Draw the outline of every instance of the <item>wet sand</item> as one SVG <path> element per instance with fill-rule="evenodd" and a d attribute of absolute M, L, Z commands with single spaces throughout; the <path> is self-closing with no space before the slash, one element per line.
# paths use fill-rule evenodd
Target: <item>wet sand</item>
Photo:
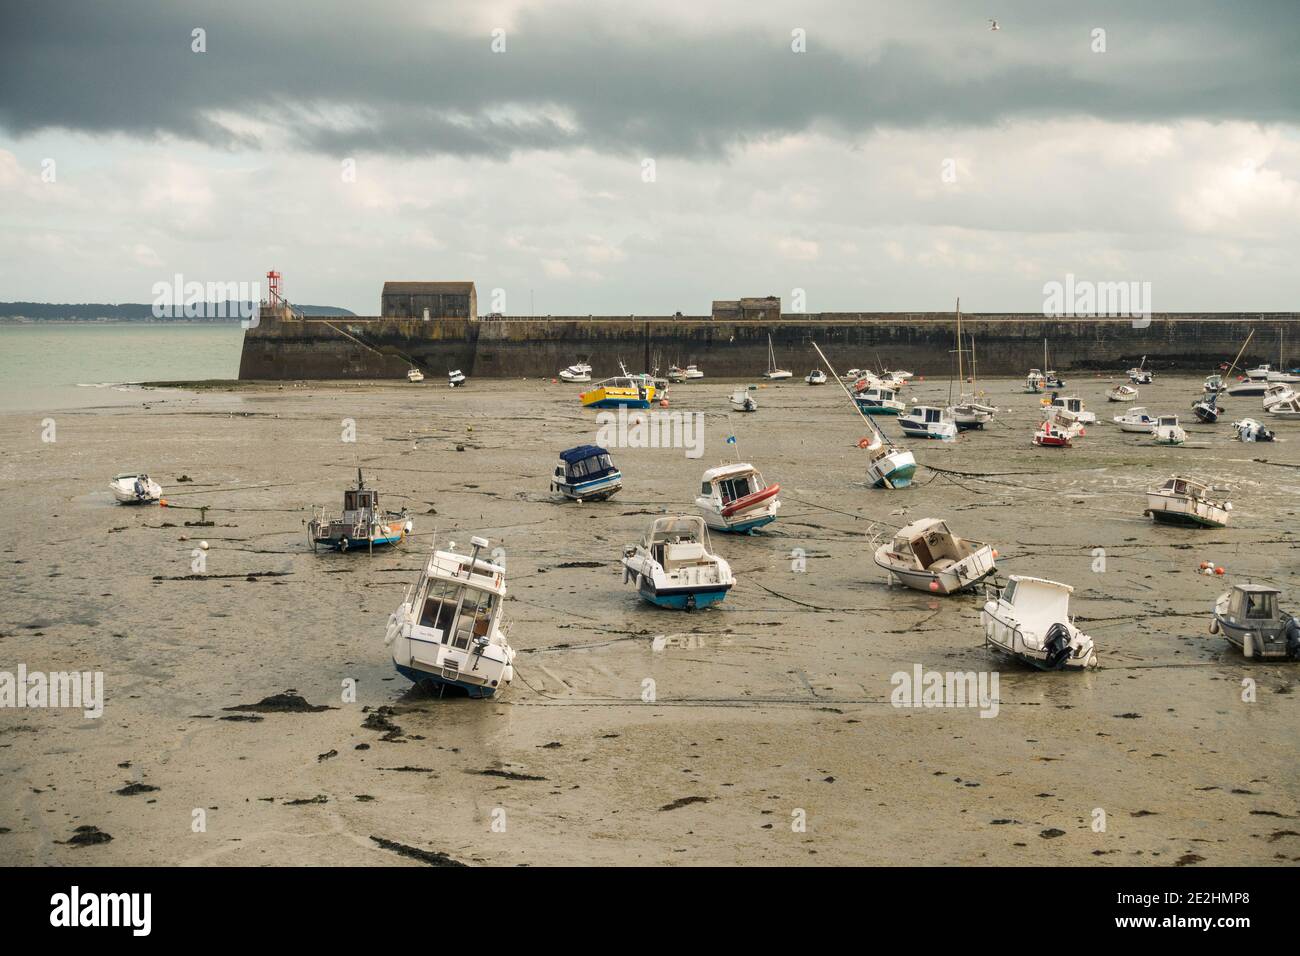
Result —
<path fill-rule="evenodd" d="M 952 444 L 909 442 L 922 466 L 915 488 L 891 493 L 864 487 L 863 430 L 835 385 L 765 387 L 757 415 L 726 417 L 728 383 L 674 385 L 671 410 L 708 414 L 704 458 L 669 449 L 615 449 L 626 487 L 610 503 L 561 504 L 547 491 L 558 450 L 595 439 L 595 415 L 577 406 L 578 386 L 542 382 L 320 384 L 141 392 L 135 405 L 56 411 L 57 442 L 41 443 L 41 413 L 0 415 L 5 600 L 0 611 L 0 670 L 103 670 L 108 703 L 99 720 L 66 710 L 0 710 L 0 864 L 739 864 L 1282 864 L 1300 861 L 1296 664 L 1247 662 L 1206 630 L 1212 601 L 1233 582 L 1253 578 L 1282 586 L 1290 610 L 1300 610 L 1300 424 L 1262 416 L 1257 398 L 1230 400 L 1222 425 L 1187 424 L 1189 444 L 1166 449 L 1108 423 L 1123 408 L 1103 400 L 1108 380 L 1089 376 L 1069 384 L 1103 420 L 1067 451 L 1031 447 L 1039 400 L 1006 379 L 986 383 L 1001 420 Z M 507 553 L 509 640 L 519 652 L 515 685 L 498 701 L 428 698 L 395 673 L 382 640 L 386 619 L 413 580 L 436 528 L 440 545 L 481 533 Z M 871 560 L 874 536 L 928 515 L 947 519 L 956 533 L 996 544 L 1001 572 L 1036 574 L 1074 584 L 1073 611 L 1098 644 L 1101 668 L 1085 674 L 1032 672 L 983 648 L 978 596 L 939 598 L 887 584 Z M 741 455 L 783 486 L 781 519 L 754 537 L 713 536 L 740 579 L 723 606 L 689 615 L 649 607 L 623 581 L 618 555 L 660 512 L 690 512 L 702 470 L 730 457 L 724 438 L 734 430 Z M 410 505 L 418 534 L 395 554 L 312 554 L 302 524 L 314 505 L 337 510 L 359 463 L 390 505 Z M 1233 485 L 1232 526 L 1221 531 L 1155 527 L 1143 515 L 1145 486 L 1178 471 Z M 892 673 L 924 669 L 999 672 L 1001 712 L 986 720 L 973 709 L 900 710 L 889 705 Z M 120 508 L 106 491 L 113 473 L 138 467 L 157 477 L 174 507 Z M 1140 404 L 1187 418 L 1201 379 L 1182 376 L 1142 387 Z M 1248 415 L 1265 420 L 1283 440 L 1270 445 L 1231 442 L 1227 420 Z M 230 711 L 289 690 L 326 709 L 303 713 Z M 207 577 L 191 579 L 191 548 L 208 540 Z M 944 400 L 947 382 L 919 383 L 908 395 Z M 112 841 L 70 845 L 78 827 L 96 827 Z M 1202 559 L 1225 566 L 1224 579 L 1197 573 Z M 340 442 L 343 418 L 356 420 L 357 442 Z M 1258 683 L 1258 701 L 1241 701 L 1245 677 Z M 188 529 L 203 504 L 215 526 Z M 806 572 L 792 571 L 793 549 L 806 552 Z M 341 699 L 346 679 L 356 679 L 357 702 Z M 1106 812 L 1106 832 L 1093 831 L 1095 808 Z M 939 476 L 926 465 L 983 477 Z M 658 699 L 641 700 L 647 677 Z"/>

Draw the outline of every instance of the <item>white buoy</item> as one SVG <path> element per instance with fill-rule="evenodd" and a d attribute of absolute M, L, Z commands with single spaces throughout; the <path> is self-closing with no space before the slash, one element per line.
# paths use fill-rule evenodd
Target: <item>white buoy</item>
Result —
<path fill-rule="evenodd" d="M 203 540 L 204 541 L 200 541 L 199 546 L 200 549 L 205 551 L 209 549 L 209 545 L 207 541 Z"/>

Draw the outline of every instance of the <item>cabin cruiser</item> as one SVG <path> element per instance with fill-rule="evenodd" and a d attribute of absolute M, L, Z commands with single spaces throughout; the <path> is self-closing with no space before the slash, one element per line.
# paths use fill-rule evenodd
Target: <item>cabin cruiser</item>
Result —
<path fill-rule="evenodd" d="M 805 382 L 810 385 L 821 385 L 826 383 L 827 379 L 826 373 L 820 369 L 813 369 L 805 378 Z"/>
<path fill-rule="evenodd" d="M 1300 369 L 1291 369 L 1290 371 L 1276 370 L 1271 370 L 1267 375 L 1267 382 L 1274 383 L 1293 384 L 1300 383 Z"/>
<path fill-rule="evenodd" d="M 729 401 L 733 410 L 740 412 L 756 412 L 758 409 L 758 404 L 755 397 L 747 390 L 740 390 L 731 394 Z"/>
<path fill-rule="evenodd" d="M 623 552 L 624 580 L 634 582 L 643 599 L 660 607 L 690 611 L 723 601 L 735 582 L 729 563 L 711 552 L 708 532 L 703 518 L 693 515 L 657 517 L 639 543 L 625 547 Z"/>
<path fill-rule="evenodd" d="M 1253 368 L 1244 370 L 1244 373 L 1248 380 L 1262 382 L 1267 381 L 1269 377 L 1269 373 L 1273 371 L 1271 365 L 1267 364 L 1261 364 Z"/>
<path fill-rule="evenodd" d="M 1134 402 L 1139 396 L 1139 391 L 1136 387 L 1126 384 L 1120 384 L 1109 390 L 1106 394 L 1108 401 L 1121 403 Z"/>
<path fill-rule="evenodd" d="M 1270 406 L 1267 410 L 1269 414 L 1276 417 L 1289 418 L 1300 418 L 1300 395 L 1280 402 Z"/>
<path fill-rule="evenodd" d="M 963 400 L 947 408 L 947 412 L 959 431 L 981 429 L 996 416 L 997 408 L 963 396 Z"/>
<path fill-rule="evenodd" d="M 562 370 L 558 373 L 558 377 L 563 381 L 571 383 L 586 383 L 591 381 L 591 366 L 586 363 L 577 363 Z"/>
<path fill-rule="evenodd" d="M 1065 382 L 1055 370 L 1049 370 L 1044 373 L 1044 386 L 1048 388 L 1061 388 L 1065 387 Z"/>
<path fill-rule="evenodd" d="M 1275 433 L 1256 420 L 1248 418 L 1230 423 L 1237 439 L 1243 442 L 1271 442 L 1275 440 Z"/>
<path fill-rule="evenodd" d="M 658 391 L 655 385 L 640 377 L 624 375 L 605 379 L 579 395 L 584 408 L 607 408 L 622 407 L 648 409 L 656 397 Z"/>
<path fill-rule="evenodd" d="M 1210 393 L 1205 398 L 1195 401 L 1192 405 L 1192 409 L 1197 419 L 1202 422 L 1208 424 L 1215 424 L 1224 410 L 1218 401 L 1219 397 L 1218 393 Z"/>
<path fill-rule="evenodd" d="M 1069 585 L 1037 577 L 1011 575 L 1004 589 L 984 604 L 981 615 L 986 644 L 1043 670 L 1080 669 L 1096 666 L 1097 656 L 1093 640 L 1078 628 L 1069 618 L 1069 597 L 1074 589 Z"/>
<path fill-rule="evenodd" d="M 1183 444 L 1186 439 L 1186 431 L 1180 426 L 1177 415 L 1160 415 L 1157 420 L 1152 433 L 1157 444 L 1174 446 Z"/>
<path fill-rule="evenodd" d="M 1045 399 L 1043 415 L 1045 419 L 1055 416 L 1067 422 L 1077 422 L 1081 424 L 1092 424 L 1096 422 L 1096 415 L 1085 408 L 1082 400 L 1076 397 L 1059 397 L 1054 392 L 1049 401 Z"/>
<path fill-rule="evenodd" d="M 1228 387 L 1224 380 L 1223 376 L 1219 374 L 1212 374 L 1205 379 L 1203 385 L 1203 390 L 1208 394 L 1219 394 L 1224 392 Z"/>
<path fill-rule="evenodd" d="M 734 463 L 707 470 L 703 475 L 700 494 L 694 501 L 709 528 L 720 531 L 747 534 L 776 520 L 780 504 L 778 496 L 781 486 L 777 483 L 768 484 L 758 470 L 748 463 Z"/>
<path fill-rule="evenodd" d="M 698 369 L 696 365 L 689 365 L 684 368 L 673 365 L 669 369 L 667 378 L 669 382 L 681 383 L 690 380 L 695 380 L 705 378 L 704 373 Z"/>
<path fill-rule="evenodd" d="M 1297 397 L 1297 392 L 1289 384 L 1277 382 L 1267 385 L 1262 401 L 1263 408 L 1266 412 L 1275 405 L 1280 404 Z"/>
<path fill-rule="evenodd" d="M 1300 620 L 1279 607 L 1281 590 L 1271 586 L 1246 583 L 1235 585 L 1216 600 L 1209 629 L 1211 634 L 1220 634 L 1247 658 L 1300 660 Z"/>
<path fill-rule="evenodd" d="M 1042 392 L 1046 385 L 1046 378 L 1040 369 L 1031 369 L 1027 376 L 1023 392 L 1034 394 Z"/>
<path fill-rule="evenodd" d="M 457 369 L 448 371 L 449 387 L 453 388 L 463 386 L 467 380 L 467 376 L 461 370 Z"/>
<path fill-rule="evenodd" d="M 117 502 L 123 504 L 142 504 L 158 502 L 162 495 L 162 487 L 145 473 L 124 473 L 115 476 L 110 483 L 110 488 Z"/>
<path fill-rule="evenodd" d="M 342 514 L 336 516 L 322 510 L 313 516 L 308 523 L 308 534 L 314 551 L 321 546 L 345 552 L 400 544 L 413 529 L 413 523 L 407 510 L 396 512 L 380 511 L 378 490 L 366 489 L 360 468 L 358 468 L 356 488 L 345 490 Z"/>
<path fill-rule="evenodd" d="M 897 391 L 890 387 L 882 385 L 869 387 L 855 394 L 854 400 L 860 410 L 868 415 L 898 415 L 905 411 L 906 405 L 897 398 Z"/>
<path fill-rule="evenodd" d="M 622 488 L 621 472 L 614 464 L 608 451 L 603 447 L 592 445 L 582 445 L 562 451 L 551 481 L 551 490 L 571 500 L 581 501 L 597 501 L 609 499 Z"/>
<path fill-rule="evenodd" d="M 909 436 L 946 440 L 954 440 L 957 434 L 957 426 L 944 408 L 924 405 L 914 405 L 909 412 L 898 417 L 898 422 L 904 433 Z"/>
<path fill-rule="evenodd" d="M 1145 407 L 1134 406 L 1129 408 L 1123 415 L 1115 416 L 1112 420 L 1124 432 L 1151 434 L 1156 423 L 1156 419 L 1150 415 Z"/>
<path fill-rule="evenodd" d="M 912 372 L 904 370 L 892 370 L 882 369 L 878 377 L 881 382 L 889 387 L 898 389 L 908 384 L 910 380 L 913 376 Z"/>
<path fill-rule="evenodd" d="M 879 546 L 874 555 L 874 563 L 902 584 L 917 590 L 943 595 L 950 595 L 972 587 L 996 571 L 995 553 L 990 545 L 961 538 L 951 533 L 944 521 L 936 519 L 923 519 L 904 526 L 895 534 L 892 541 Z"/>
<path fill-rule="evenodd" d="M 1158 523 L 1188 525 L 1206 527 L 1225 527 L 1232 507 L 1230 502 L 1209 497 L 1217 490 L 1204 482 L 1187 476 L 1175 475 L 1159 486 L 1147 489 L 1147 508 L 1143 513 Z"/>
<path fill-rule="evenodd" d="M 409 382 L 416 383 L 424 381 L 424 375 L 420 369 L 413 367 L 408 370 L 408 371 L 406 376 Z"/>
<path fill-rule="evenodd" d="M 1267 392 L 1268 384 L 1265 379 L 1247 379 L 1228 386 L 1226 392 L 1229 396 L 1238 397 L 1251 397 L 1262 396 Z"/>
<path fill-rule="evenodd" d="M 1072 447 L 1073 429 L 1069 426 L 1055 419 L 1050 419 L 1043 422 L 1036 431 L 1032 439 L 1033 444 L 1044 447 L 1050 447 L 1067 448 Z"/>
<path fill-rule="evenodd" d="M 461 692 L 473 698 L 489 698 L 512 682 L 514 651 L 508 644 L 501 624 L 506 590 L 505 569 L 477 556 L 490 545 L 485 538 L 472 537 L 473 554 L 466 556 L 452 550 L 432 552 L 415 585 L 408 589 L 403 602 L 390 617 L 385 636 L 397 672 L 419 685 Z"/>
<path fill-rule="evenodd" d="M 908 487 L 911 483 L 917 467 L 915 457 L 911 451 L 884 443 L 879 438 L 865 447 L 869 454 L 868 469 L 868 480 L 873 487 L 892 489 L 900 489 Z"/>

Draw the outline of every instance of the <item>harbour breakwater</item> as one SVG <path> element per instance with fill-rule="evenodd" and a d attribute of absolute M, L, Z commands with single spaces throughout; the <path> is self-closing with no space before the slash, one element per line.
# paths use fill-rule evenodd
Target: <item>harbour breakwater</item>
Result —
<path fill-rule="evenodd" d="M 695 363 L 712 378 L 754 378 L 767 370 L 769 335 L 778 366 L 802 375 L 820 363 L 810 343 L 817 342 L 842 374 L 848 367 L 900 367 L 922 375 L 946 376 L 954 366 L 955 322 L 952 313 L 868 313 L 788 314 L 766 321 L 732 321 L 693 316 L 574 316 L 535 318 L 481 318 L 298 317 L 267 310 L 244 332 L 240 380 L 401 378 L 412 365 L 436 377 L 456 368 L 473 377 L 549 377 L 581 359 L 591 363 L 596 378 L 617 374 L 620 361 L 633 373 Z M 968 350 L 973 336 L 979 374 L 1018 375 L 1044 364 L 1044 339 L 1049 346 L 1051 366 L 1058 370 L 1123 370 L 1146 358 L 1153 369 L 1211 372 L 1234 357 L 1252 329 L 1255 334 L 1241 364 L 1277 363 L 1281 344 L 1288 365 L 1300 364 L 1300 312 L 1277 313 L 1157 313 L 1146 319 L 1074 317 L 1046 318 L 1039 314 L 963 314 L 962 332 Z"/>

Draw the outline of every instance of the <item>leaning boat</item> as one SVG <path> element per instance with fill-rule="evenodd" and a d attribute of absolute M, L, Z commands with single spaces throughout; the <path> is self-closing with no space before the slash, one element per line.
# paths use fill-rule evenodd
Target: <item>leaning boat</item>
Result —
<path fill-rule="evenodd" d="M 1149 370 L 1145 368 L 1145 362 L 1146 356 L 1144 355 L 1138 367 L 1130 368 L 1127 372 L 1130 382 L 1136 385 L 1151 384 L 1153 380 L 1153 373 Z"/>
<path fill-rule="evenodd" d="M 145 473 L 124 473 L 115 476 L 110 483 L 110 488 L 117 502 L 123 504 L 143 504 L 159 502 L 162 495 L 162 487 Z"/>
<path fill-rule="evenodd" d="M 1219 403 L 1219 393 L 1210 393 L 1200 400 L 1194 401 L 1191 407 L 1196 418 L 1200 421 L 1207 424 L 1215 424 L 1224 410 Z"/>
<path fill-rule="evenodd" d="M 708 532 L 703 518 L 693 515 L 657 517 L 639 543 L 625 547 L 622 560 L 625 570 L 624 581 L 633 581 L 643 599 L 660 607 L 691 611 L 723 601 L 736 580 L 727 561 L 711 552 Z"/>
<path fill-rule="evenodd" d="M 1126 403 L 1135 401 L 1139 396 L 1139 391 L 1136 387 L 1126 384 L 1120 384 L 1107 391 L 1106 396 L 1109 402 Z"/>
<path fill-rule="evenodd" d="M 1042 578 L 1011 575 L 1005 588 L 994 598 L 985 603 L 981 615 L 986 644 L 1043 670 L 1080 669 L 1096 666 L 1097 656 L 1093 640 L 1076 626 L 1069 616 L 1069 597 L 1073 590 L 1072 586 Z"/>
<path fill-rule="evenodd" d="M 1300 660 L 1300 620 L 1279 607 L 1281 590 L 1271 586 L 1246 583 L 1235 585 L 1216 600 L 1209 629 L 1211 634 L 1220 634 L 1247 658 Z"/>
<path fill-rule="evenodd" d="M 408 371 L 406 376 L 409 382 L 416 383 L 424 381 L 424 376 L 421 370 L 415 367 L 411 367 Z"/>
<path fill-rule="evenodd" d="M 344 552 L 352 550 L 367 550 L 399 544 L 414 528 L 408 511 L 392 512 L 380 510 L 378 490 L 365 488 L 362 471 L 358 467 L 356 487 L 345 491 L 342 513 L 336 516 L 322 510 L 313 516 L 308 523 L 308 534 L 314 551 L 321 546 Z"/>
<path fill-rule="evenodd" d="M 836 375 L 833 367 L 818 345 L 813 341 L 813 347 L 825 365 L 836 379 L 860 418 L 866 423 L 871 433 L 871 439 L 864 439 L 858 445 L 866 450 L 869 456 L 867 474 L 870 485 L 877 488 L 900 489 L 910 485 L 915 474 L 917 464 L 912 452 L 895 445 L 865 411 L 847 384 Z"/>
<path fill-rule="evenodd" d="M 460 369 L 448 370 L 448 381 L 449 387 L 454 388 L 462 386 L 466 383 L 467 377 Z"/>
<path fill-rule="evenodd" d="M 1300 419 L 1300 395 L 1270 406 L 1267 410 L 1270 415 L 1277 417 L 1292 419 Z"/>
<path fill-rule="evenodd" d="M 868 387 L 852 397 L 860 410 L 869 415 L 889 415 L 896 416 L 905 411 L 906 407 L 905 403 L 898 399 L 896 390 L 884 385 Z"/>
<path fill-rule="evenodd" d="M 892 541 L 879 546 L 874 555 L 875 563 L 901 584 L 917 590 L 943 595 L 954 594 L 972 587 L 996 571 L 995 553 L 990 545 L 961 538 L 951 533 L 944 521 L 936 519 L 923 519 L 904 526 L 895 534 Z"/>
<path fill-rule="evenodd" d="M 1206 483 L 1190 477 L 1176 475 L 1166 480 L 1162 485 L 1147 490 L 1147 508 L 1143 513 L 1158 523 L 1222 528 L 1226 526 L 1232 506 L 1230 502 L 1210 497 L 1214 490 Z"/>
<path fill-rule="evenodd" d="M 1248 418 L 1230 423 L 1236 439 L 1242 442 L 1271 442 L 1275 440 L 1275 433 L 1256 420 Z"/>
<path fill-rule="evenodd" d="M 928 405 L 914 405 L 908 412 L 899 415 L 897 420 L 904 434 L 909 436 L 950 441 L 957 437 L 957 425 L 948 414 L 946 409 Z"/>
<path fill-rule="evenodd" d="M 1150 415 L 1145 407 L 1134 407 L 1129 408 L 1123 415 L 1113 417 L 1112 421 L 1124 432 L 1151 434 L 1156 424 L 1156 419 Z"/>
<path fill-rule="evenodd" d="M 700 495 L 694 500 L 710 530 L 747 534 L 776 520 L 780 504 L 778 496 L 781 486 L 777 483 L 768 484 L 758 470 L 750 463 L 734 463 L 707 470 L 703 475 Z"/>
<path fill-rule="evenodd" d="M 582 445 L 562 451 L 551 481 L 551 490 L 575 501 L 597 501 L 609 499 L 622 488 L 621 471 L 615 466 L 609 453 L 605 448 L 593 445 Z"/>
<path fill-rule="evenodd" d="M 512 682 L 514 653 L 501 626 L 506 587 L 504 568 L 477 557 L 490 543 L 482 537 L 472 537 L 473 554 L 466 556 L 450 550 L 433 552 L 415 585 L 408 589 L 403 602 L 389 619 L 385 637 L 397 672 L 414 682 L 444 692 L 451 689 L 475 698 L 489 698 Z"/>
<path fill-rule="evenodd" d="M 1262 406 L 1265 411 L 1269 411 L 1275 405 L 1282 404 L 1297 397 L 1297 392 L 1289 383 L 1273 382 L 1267 385 L 1262 401 Z"/>

